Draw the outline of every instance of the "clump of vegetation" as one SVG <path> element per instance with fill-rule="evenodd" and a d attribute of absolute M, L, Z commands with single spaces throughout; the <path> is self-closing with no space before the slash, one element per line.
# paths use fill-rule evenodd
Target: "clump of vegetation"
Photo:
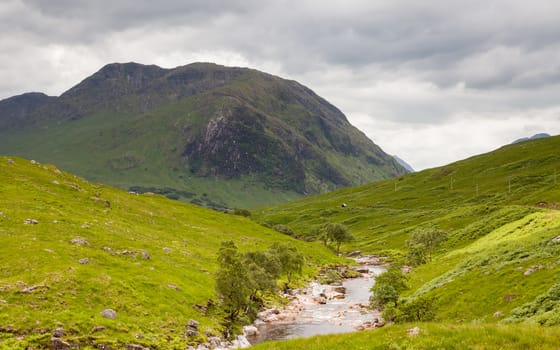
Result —
<path fill-rule="evenodd" d="M 249 210 L 245 209 L 234 208 L 232 213 L 235 215 L 237 215 L 245 217 L 249 217 L 251 216 L 251 212 Z"/>
<path fill-rule="evenodd" d="M 301 273 L 304 262 L 303 256 L 296 247 L 287 244 L 275 243 L 265 252 L 248 252 L 242 255 L 233 241 L 226 241 L 221 243 L 218 255 L 219 269 L 215 276 L 215 288 L 220 301 L 221 308 L 225 314 L 226 328 L 231 329 L 242 316 L 247 316 L 251 322 L 256 317 L 256 313 L 263 303 L 262 298 L 265 293 L 274 291 L 277 287 L 276 280 L 284 275 L 288 278 L 284 288 L 288 288 L 294 274 Z"/>
<path fill-rule="evenodd" d="M 447 239 L 447 233 L 444 231 L 434 226 L 421 228 L 414 231 L 410 239 L 406 243 L 408 249 L 407 260 L 409 264 L 416 266 L 432 261 L 433 250 Z"/>
<path fill-rule="evenodd" d="M 340 254 L 340 247 L 342 243 L 350 242 L 356 239 L 355 238 L 345 225 L 338 223 L 330 223 L 325 225 L 317 231 L 319 237 L 325 246 L 328 246 L 329 242 L 333 242 L 335 245 L 335 250 L 337 255 Z"/>
<path fill-rule="evenodd" d="M 391 266 L 387 271 L 376 277 L 375 283 L 371 289 L 372 295 L 370 299 L 370 303 L 372 307 L 382 310 L 390 303 L 396 306 L 399 300 L 400 294 L 404 291 L 408 289 L 407 278 L 397 266 Z"/>
<path fill-rule="evenodd" d="M 550 287 L 547 292 L 540 295 L 533 301 L 516 308 L 511 311 L 511 316 L 505 319 L 506 322 L 520 322 L 528 320 L 535 323 L 548 326 L 560 325 L 560 282 Z"/>
<path fill-rule="evenodd" d="M 327 269 L 324 274 L 318 281 L 322 284 L 331 284 L 339 282 L 342 280 L 342 276 L 336 271 L 332 269 Z"/>
<path fill-rule="evenodd" d="M 292 236 L 296 233 L 287 225 L 279 224 L 277 224 L 272 227 L 275 231 L 284 234 L 291 236 Z"/>

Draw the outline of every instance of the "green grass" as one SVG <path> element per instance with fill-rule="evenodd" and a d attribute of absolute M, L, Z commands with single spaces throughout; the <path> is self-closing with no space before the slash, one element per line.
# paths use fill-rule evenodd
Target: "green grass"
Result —
<path fill-rule="evenodd" d="M 463 349 L 467 350 L 478 349 L 557 349 L 560 341 L 560 328 L 556 327 L 547 328 L 524 325 L 509 326 L 490 324 L 469 324 L 461 325 L 434 323 L 420 323 L 416 324 L 395 325 L 375 330 L 349 334 L 321 336 L 296 340 L 265 343 L 252 347 L 256 350 L 263 349 L 275 350 L 290 349 L 323 350 L 352 349 L 381 349 L 385 350 L 394 349 Z M 409 337 L 407 330 L 417 326 L 420 330 L 419 336 Z"/>
<path fill-rule="evenodd" d="M 365 253 L 388 254 L 402 263 L 407 250 L 405 243 L 415 229 L 427 225 L 436 225 L 448 232 L 449 239 L 436 249 L 433 261 L 413 269 L 409 277 L 410 289 L 403 296 L 406 300 L 422 296 L 435 297 L 436 319 L 440 324 L 426 327 L 436 327 L 438 332 L 446 332 L 456 324 L 471 323 L 483 324 L 459 329 L 459 333 L 480 333 L 481 339 L 473 342 L 473 348 L 515 348 L 513 341 L 501 343 L 498 338 L 507 338 L 516 333 L 517 328 L 508 329 L 507 325 L 496 325 L 506 321 L 550 325 L 560 325 L 560 310 L 555 285 L 560 278 L 560 244 L 553 240 L 560 235 L 560 183 L 555 175 L 560 164 L 560 136 L 501 147 L 495 151 L 441 167 L 359 187 L 344 189 L 279 206 L 261 209 L 254 214 L 255 220 L 268 225 L 282 224 L 290 226 L 298 236 L 306 236 L 317 226 L 330 222 L 344 223 L 356 237 L 356 242 L 343 245 L 345 251 L 360 250 Z M 352 345 L 359 349 L 365 336 L 361 334 L 327 338 L 317 338 L 317 347 L 330 348 L 329 341 L 333 342 L 333 348 Z M 453 342 L 439 341 L 433 337 L 418 343 L 405 337 L 394 342 L 393 348 L 452 348 Z M 555 332 L 531 327 L 525 338 L 533 348 L 551 348 L 540 344 L 539 336 Z M 288 346 L 314 347 L 306 340 Z M 486 345 L 483 335 L 491 330 L 493 335 Z M 391 334 L 401 328 L 397 327 L 380 333 Z M 379 343 L 380 348 L 392 342 Z M 532 331 L 537 339 L 529 339 Z M 525 273 L 532 268 L 534 273 Z"/>
<path fill-rule="evenodd" d="M 164 348 L 184 348 L 190 339 L 184 339 L 185 325 L 190 318 L 200 321 L 202 330 L 219 333 L 219 312 L 202 313 L 194 306 L 215 300 L 213 274 L 217 269 L 216 256 L 221 240 L 234 240 L 241 250 L 265 250 L 272 242 L 292 242 L 303 252 L 307 261 L 305 275 L 312 275 L 320 265 L 334 262 L 336 258 L 319 244 L 297 241 L 256 224 L 248 219 L 170 200 L 158 195 L 135 195 L 110 187 L 89 182 L 71 174 L 62 172 L 52 165 L 34 164 L 25 159 L 0 157 L 0 309 L 0 348 L 46 347 L 53 329 L 60 325 L 66 329 L 70 341 L 84 346 L 102 344 L 120 347 L 129 342 Z M 99 313 L 106 308 L 116 309 L 118 315 L 116 320 L 103 319 Z M 85 238 L 90 246 L 72 244 L 71 240 L 77 237 Z M 32 293 L 22 293 L 23 288 L 38 286 Z M 36 225 L 23 224 L 26 219 L 38 220 Z M 97 326 L 107 327 L 102 332 L 91 332 Z M 144 339 L 134 339 L 136 333 L 143 333 Z M 88 257 L 89 263 L 81 264 L 77 261 Z M 149 260 L 143 257 L 143 252 L 149 253 Z"/>

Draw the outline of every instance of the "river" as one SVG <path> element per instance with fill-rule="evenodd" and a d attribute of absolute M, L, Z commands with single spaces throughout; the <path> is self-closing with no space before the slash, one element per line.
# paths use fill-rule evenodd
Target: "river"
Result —
<path fill-rule="evenodd" d="M 360 268 L 367 268 L 369 272 L 360 277 L 343 281 L 346 292 L 343 299 L 328 299 L 325 304 L 318 304 L 313 300 L 322 292 L 332 290 L 332 286 L 322 286 L 318 284 L 312 284 L 303 294 L 298 296 L 302 310 L 289 319 L 270 322 L 257 323 L 259 335 L 247 337 L 252 344 L 273 340 L 282 340 L 314 336 L 315 335 L 353 332 L 366 321 L 371 321 L 379 315 L 362 307 L 368 304 L 370 295 L 370 289 L 374 283 L 375 277 L 386 270 L 385 267 L 369 265 Z"/>

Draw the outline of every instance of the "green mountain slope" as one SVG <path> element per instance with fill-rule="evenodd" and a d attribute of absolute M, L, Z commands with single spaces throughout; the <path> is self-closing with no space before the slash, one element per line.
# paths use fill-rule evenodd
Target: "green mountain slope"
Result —
<path fill-rule="evenodd" d="M 405 295 L 410 301 L 422 297 L 435 298 L 436 319 L 446 327 L 452 324 L 475 322 L 493 323 L 498 322 L 512 323 L 520 322 L 545 325 L 560 325 L 560 259 L 560 182 L 557 178 L 557 169 L 560 165 L 560 137 L 528 141 L 503 147 L 495 151 L 441 167 L 403 176 L 399 178 L 355 188 L 344 189 L 281 206 L 265 209 L 256 215 L 257 220 L 268 225 L 281 224 L 288 225 L 300 236 L 312 236 L 315 229 L 326 222 L 339 222 L 345 224 L 356 237 L 356 241 L 346 246 L 347 250 L 358 249 L 368 253 L 387 254 L 404 263 L 407 248 L 405 243 L 416 229 L 430 225 L 435 225 L 448 232 L 448 240 L 436 250 L 433 261 L 413 269 L 409 276 L 410 289 Z"/>
<path fill-rule="evenodd" d="M 110 187 L 89 182 L 71 174 L 62 172 L 55 167 L 17 158 L 0 157 L 0 349 L 47 348 L 54 328 L 61 326 L 66 330 L 65 339 L 81 346 L 123 348 L 125 343 L 134 343 L 157 348 L 184 348 L 189 340 L 184 337 L 186 323 L 190 319 L 201 321 L 201 331 L 217 332 L 220 318 L 211 312 L 207 316 L 197 307 L 215 299 L 213 275 L 217 268 L 217 252 L 221 241 L 232 240 L 244 251 L 266 249 L 272 242 L 292 242 L 307 256 L 306 274 L 314 273 L 318 265 L 334 261 L 333 253 L 314 243 L 303 243 L 262 227 L 248 219 L 170 200 L 162 196 L 150 194 L 135 195 Z M 117 318 L 112 320 L 101 317 L 101 311 L 108 308 L 117 310 Z"/>
<path fill-rule="evenodd" d="M 44 99 L 39 107 L 29 108 L 17 115 L 13 113 L 14 100 L 21 101 L 21 97 L 0 101 L 0 154 L 20 156 L 56 164 L 85 178 L 140 192 L 151 191 L 165 194 L 170 197 L 218 208 L 233 206 L 251 206 L 277 203 L 346 186 L 363 184 L 404 174 L 405 170 L 363 134 L 351 125 L 339 110 L 301 84 L 254 70 L 198 63 L 172 69 L 129 63 L 107 65 L 59 97 Z"/>

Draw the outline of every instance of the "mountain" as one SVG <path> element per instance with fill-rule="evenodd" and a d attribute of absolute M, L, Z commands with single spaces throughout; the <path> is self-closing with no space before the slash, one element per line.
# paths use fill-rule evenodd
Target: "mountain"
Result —
<path fill-rule="evenodd" d="M 433 260 L 413 267 L 407 277 L 410 289 L 403 293 L 403 304 L 432 300 L 433 318 L 449 331 L 458 324 L 480 324 L 479 335 L 499 324 L 498 330 L 514 323 L 560 326 L 560 283 L 560 265 L 557 260 L 560 255 L 560 182 L 557 171 L 560 160 L 560 135 L 504 146 L 494 151 L 450 164 L 359 187 L 342 189 L 282 205 L 259 210 L 253 216 L 257 221 L 269 226 L 281 224 L 288 226 L 296 235 L 308 240 L 319 239 L 317 233 L 324 224 L 336 222 L 346 225 L 357 240 L 344 246 L 345 251 L 359 250 L 364 254 L 390 255 L 397 264 L 414 264 L 414 253 L 418 246 L 409 244 L 414 233 L 434 226 L 446 232 L 447 239 L 438 247 L 434 249 Z M 471 331 L 465 330 L 464 337 Z"/>
<path fill-rule="evenodd" d="M 213 207 L 248 206 L 277 203 L 342 187 L 367 183 L 403 174 L 407 171 L 352 125 L 338 109 L 301 84 L 247 68 L 231 68 L 208 63 L 196 63 L 171 69 L 133 63 L 115 64 L 108 65 L 56 98 L 33 96 L 11 98 L 0 103 L 0 154 L 16 155 L 54 163 L 91 180 L 110 184 L 137 192 L 158 192 L 167 196 Z"/>
<path fill-rule="evenodd" d="M 306 264 L 302 278 L 309 278 L 324 264 L 340 262 L 329 250 L 320 244 L 299 241 L 256 224 L 249 219 L 167 199 L 160 195 L 148 194 L 136 195 L 114 188 L 89 182 L 72 174 L 61 171 L 55 166 L 19 158 L 0 157 L 0 349 L 114 349 L 137 348 L 125 344 L 139 344 L 152 349 L 184 349 L 193 342 L 193 337 L 185 337 L 186 325 L 192 318 L 200 323 L 200 331 L 219 336 L 223 326 L 218 322 L 222 317 L 215 303 L 214 277 L 218 267 L 217 255 L 222 241 L 234 241 L 241 251 L 265 251 L 273 243 L 292 244 L 305 256 Z M 64 328 L 63 340 L 70 343 L 71 347 L 51 347 L 51 334 L 59 327 Z M 100 316 L 104 309 L 116 310 L 116 320 Z"/>
<path fill-rule="evenodd" d="M 7 130 L 24 126 L 30 122 L 29 118 L 38 110 L 50 102 L 56 99 L 55 97 L 51 97 L 41 93 L 27 93 L 16 96 L 0 101 L 0 130 Z"/>
<path fill-rule="evenodd" d="M 542 138 L 546 138 L 552 136 L 546 133 L 539 133 L 530 137 L 526 137 L 518 139 L 512 142 L 513 143 L 517 143 L 529 140 L 532 140 Z"/>
<path fill-rule="evenodd" d="M 409 172 L 415 172 L 415 171 L 412 166 L 402 159 L 395 155 L 393 155 L 393 157 L 397 162 L 398 163 Z"/>

